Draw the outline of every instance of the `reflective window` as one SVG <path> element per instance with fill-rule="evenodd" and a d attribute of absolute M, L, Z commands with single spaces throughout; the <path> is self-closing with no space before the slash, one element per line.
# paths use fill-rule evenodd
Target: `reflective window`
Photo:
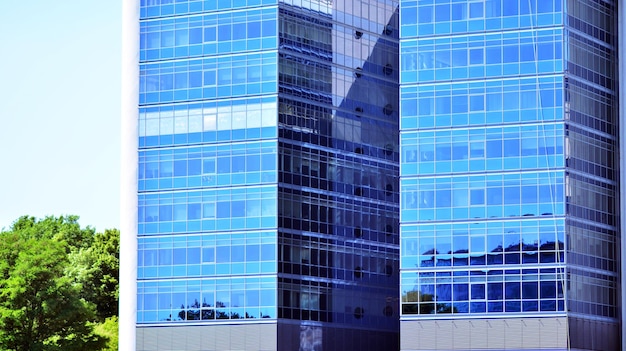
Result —
<path fill-rule="evenodd" d="M 138 282 L 137 323 L 152 323 L 198 321 L 207 321 L 225 319 L 244 319 L 277 318 L 276 279 L 269 277 L 247 277 L 237 278 L 190 279 L 171 281 L 152 281 Z"/>
<path fill-rule="evenodd" d="M 276 226 L 276 215 L 277 211 L 276 189 L 272 187 L 251 187 L 240 189 L 229 189 L 183 192 L 159 194 L 139 194 L 139 235 L 146 235 L 162 233 L 179 233 L 189 231 L 208 231 L 237 229 L 272 228 Z M 164 213 L 168 213 L 167 217 L 160 217 Z"/>
<path fill-rule="evenodd" d="M 232 97 L 265 93 L 276 93 L 277 71 L 277 60 L 276 53 L 253 54 L 159 63 L 140 64 L 140 104 L 165 103 L 169 102 Z M 254 72 L 255 66 L 260 74 L 260 80 Z"/>

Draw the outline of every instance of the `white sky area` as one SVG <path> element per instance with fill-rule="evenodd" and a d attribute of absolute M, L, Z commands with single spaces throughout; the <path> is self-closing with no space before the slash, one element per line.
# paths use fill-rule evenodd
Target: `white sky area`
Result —
<path fill-rule="evenodd" d="M 80 226 L 93 226 L 100 232 L 107 228 L 119 228 L 120 83 L 121 31 L 121 0 L 64 0 L 60 1 L 40 0 L 0 0 L 2 7 L 0 17 L 0 229 L 9 227 L 13 221 L 23 215 L 39 217 L 73 214 L 80 216 Z"/>

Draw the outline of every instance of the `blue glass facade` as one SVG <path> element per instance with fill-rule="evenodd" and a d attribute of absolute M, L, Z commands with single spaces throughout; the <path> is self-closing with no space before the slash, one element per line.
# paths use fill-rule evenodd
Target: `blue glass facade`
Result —
<path fill-rule="evenodd" d="M 500 318 L 567 317 L 572 347 L 590 347 L 585 338 L 591 325 L 610 340 L 617 338 L 617 268 L 616 129 L 616 10 L 614 2 L 554 0 L 538 1 L 401 0 L 400 19 L 401 281 L 402 321 Z"/>
<path fill-rule="evenodd" d="M 218 1 L 142 0 L 140 8 L 140 39 L 138 193 L 137 327 L 145 335 L 154 327 L 277 324 L 278 349 L 310 347 L 353 350 L 397 348 L 398 336 L 399 235 L 398 98 L 398 4 L 390 1 L 371 1 L 335 4 L 329 1 L 223 0 Z"/>
<path fill-rule="evenodd" d="M 140 43 L 138 219 L 138 325 L 238 319 L 277 318 L 277 234 L 278 130 L 277 126 L 278 80 L 278 11 L 276 1 L 242 3 L 236 6 L 205 2 L 141 1 Z"/>
<path fill-rule="evenodd" d="M 612 350 L 618 330 L 618 189 L 616 2 L 607 0 L 381 0 L 357 1 L 301 0 L 141 0 L 139 44 L 137 329 L 201 326 L 275 324 L 278 349 L 396 349 L 399 324 L 453 321 L 537 320 L 565 322 L 567 347 Z M 453 334 L 441 332 L 429 346 L 414 346 L 401 337 L 401 349 L 453 349 L 443 345 Z M 463 339 L 454 349 L 520 349 L 496 344 L 471 344 Z M 414 332 L 427 345 L 427 332 Z"/>

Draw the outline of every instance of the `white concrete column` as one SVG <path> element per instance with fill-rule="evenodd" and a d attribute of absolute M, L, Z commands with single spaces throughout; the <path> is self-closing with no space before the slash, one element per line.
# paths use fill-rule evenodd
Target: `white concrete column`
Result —
<path fill-rule="evenodd" d="M 121 99 L 121 162 L 120 201 L 120 272 L 119 281 L 120 285 L 119 308 L 119 351 L 134 351 L 136 347 L 137 289 L 136 279 L 137 275 L 137 224 L 138 204 L 137 189 L 138 167 L 138 115 L 139 93 L 139 32 L 140 4 L 139 0 L 122 0 L 122 59 L 121 72 L 122 76 Z"/>

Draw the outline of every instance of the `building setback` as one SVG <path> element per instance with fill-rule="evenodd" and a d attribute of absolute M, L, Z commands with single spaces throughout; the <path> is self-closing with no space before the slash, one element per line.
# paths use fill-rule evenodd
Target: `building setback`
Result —
<path fill-rule="evenodd" d="M 146 0 L 125 2 L 125 35 L 138 41 L 125 38 L 125 101 L 124 128 L 139 133 L 125 136 L 125 191 L 122 265 L 128 270 L 122 280 L 121 350 L 383 350 L 399 348 L 399 301 L 398 4 L 390 1 L 351 1 L 347 2 L 284 0 L 184 1 Z"/>
<path fill-rule="evenodd" d="M 401 198 L 401 350 L 564 350 L 568 349 L 615 350 L 620 348 L 618 198 L 617 1 L 552 0 L 420 1 L 400 1 Z"/>

